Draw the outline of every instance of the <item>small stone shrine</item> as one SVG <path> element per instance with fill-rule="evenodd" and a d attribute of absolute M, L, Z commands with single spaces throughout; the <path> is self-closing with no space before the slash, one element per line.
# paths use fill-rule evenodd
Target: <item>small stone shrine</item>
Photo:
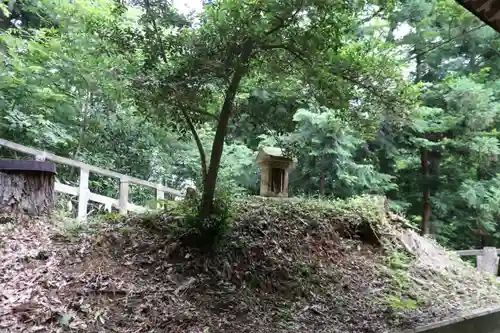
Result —
<path fill-rule="evenodd" d="M 260 150 L 256 159 L 261 169 L 260 195 L 266 197 L 288 197 L 288 175 L 289 171 L 293 166 L 294 160 L 288 157 L 285 157 L 281 148 L 269 147 L 265 147 Z"/>

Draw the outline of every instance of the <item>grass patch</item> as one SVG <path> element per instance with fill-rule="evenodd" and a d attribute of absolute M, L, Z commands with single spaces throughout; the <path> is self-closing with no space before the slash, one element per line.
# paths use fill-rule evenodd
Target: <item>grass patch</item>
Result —
<path fill-rule="evenodd" d="M 388 307 L 389 311 L 389 317 L 390 321 L 396 324 L 403 320 L 407 311 L 416 310 L 425 303 L 420 296 L 416 296 L 412 291 L 413 283 L 411 279 L 411 271 L 412 263 L 415 259 L 412 255 L 408 253 L 402 248 L 390 247 L 382 262 L 382 270 L 389 278 L 390 283 L 387 291 L 383 297 L 378 300 Z"/>

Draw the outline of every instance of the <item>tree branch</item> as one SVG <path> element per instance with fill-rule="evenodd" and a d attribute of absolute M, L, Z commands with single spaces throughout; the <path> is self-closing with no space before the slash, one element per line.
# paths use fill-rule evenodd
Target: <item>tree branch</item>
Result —
<path fill-rule="evenodd" d="M 301 0 L 298 7 L 289 17 L 285 17 L 275 16 L 275 17 L 279 22 L 276 26 L 272 28 L 267 32 L 266 31 L 265 36 L 269 36 L 273 34 L 281 29 L 286 27 L 287 21 L 290 21 L 294 19 L 303 7 L 304 3 L 304 0 Z"/>
<path fill-rule="evenodd" d="M 259 48 L 262 50 L 271 50 L 280 49 L 284 50 L 288 52 L 298 59 L 306 64 L 308 64 L 308 62 L 306 58 L 305 59 L 305 54 L 298 49 L 292 44 L 275 44 L 273 45 L 264 45 Z"/>
<path fill-rule="evenodd" d="M 207 169 L 206 156 L 202 143 L 194 125 L 188 113 L 185 109 L 181 107 L 180 109 L 192 134 L 199 152 L 200 157 L 203 176 L 204 181 L 207 175 Z"/>
<path fill-rule="evenodd" d="M 213 114 L 204 110 L 200 108 L 192 108 L 191 106 L 190 110 L 198 114 L 202 115 L 207 116 L 214 120 L 219 121 L 219 116 L 215 114 Z M 182 107 L 179 108 L 182 109 Z M 176 91 L 177 93 L 177 90 Z"/>
<path fill-rule="evenodd" d="M 206 111 L 199 109 L 193 111 L 197 112 L 196 113 L 207 116 L 215 120 L 219 121 L 219 117 L 216 115 Z"/>
<path fill-rule="evenodd" d="M 275 17 L 277 18 L 279 22 L 276 26 L 272 28 L 267 32 L 266 31 L 265 36 L 269 36 L 276 32 L 282 28 L 285 27 L 285 21 L 284 19 L 280 17 Z"/>
<path fill-rule="evenodd" d="M 375 13 L 370 16 L 366 18 L 361 20 L 360 23 L 360 24 L 364 24 L 368 22 L 380 14 L 384 11 L 384 9 L 382 6 L 380 9 L 375 12 Z"/>
<path fill-rule="evenodd" d="M 472 32 L 480 29 L 488 25 L 485 23 L 483 23 L 478 26 L 477 26 L 457 35 L 446 40 L 438 43 L 424 51 L 415 54 L 407 59 L 407 61 L 410 61 L 423 56 L 439 48 L 444 45 L 449 43 Z"/>
<path fill-rule="evenodd" d="M 392 103 L 396 102 L 398 101 L 392 100 L 387 100 L 389 99 L 385 96 L 379 93 L 371 86 L 364 84 L 359 81 L 344 74 L 338 73 L 333 73 L 333 75 L 337 76 L 345 80 L 355 84 L 366 90 L 381 100 L 384 104 L 387 103 L 387 106 L 391 106 L 392 109 Z"/>
<path fill-rule="evenodd" d="M 156 19 L 154 17 L 151 13 L 151 9 L 150 5 L 149 0 L 145 0 L 146 11 L 152 23 L 155 34 L 157 39 L 157 43 L 159 43 L 159 45 L 161 53 L 161 57 L 164 62 L 167 63 L 166 53 L 164 47 L 162 38 L 160 37 L 156 23 Z"/>

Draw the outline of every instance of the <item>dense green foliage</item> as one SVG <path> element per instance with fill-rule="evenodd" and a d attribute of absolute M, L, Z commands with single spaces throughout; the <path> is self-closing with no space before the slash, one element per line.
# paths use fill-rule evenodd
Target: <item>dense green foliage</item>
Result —
<path fill-rule="evenodd" d="M 12 2 L 13 6 L 0 5 L 0 137 L 152 181 L 178 187 L 184 180 L 194 180 L 203 191 L 200 206 L 202 218 L 217 212 L 216 187 L 229 188 L 235 194 L 257 194 L 260 171 L 254 161 L 258 148 L 265 146 L 282 146 L 299 161 L 290 176 L 290 192 L 295 195 L 345 197 L 366 193 L 386 194 L 393 208 L 404 212 L 427 233 L 435 234 L 440 241 L 452 247 L 500 246 L 500 183 L 499 168 L 500 84 L 499 35 L 451 0 L 426 0 L 343 2 L 324 0 L 218 0 L 208 5 L 197 15 L 183 15 L 166 1 L 46 0 Z M 91 190 L 108 196 L 117 191 L 117 183 L 92 175 Z M 59 178 L 73 184 L 78 178 L 76 170 L 60 170 Z M 143 204 L 151 194 L 133 187 L 132 200 Z M 12 152 L 2 150 L 2 156 L 12 156 Z"/>

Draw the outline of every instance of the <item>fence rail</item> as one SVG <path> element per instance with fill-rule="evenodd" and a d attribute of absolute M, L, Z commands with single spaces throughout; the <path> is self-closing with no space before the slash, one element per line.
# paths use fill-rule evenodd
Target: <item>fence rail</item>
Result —
<path fill-rule="evenodd" d="M 147 209 L 129 202 L 129 184 L 133 184 L 140 185 L 152 188 L 156 190 L 156 197 L 158 201 L 164 199 L 165 193 L 172 196 L 177 197 L 182 196 L 180 191 L 170 188 L 161 184 L 157 184 L 144 180 L 115 172 L 78 161 L 56 155 L 49 152 L 21 145 L 4 139 L 0 139 L 0 145 L 9 149 L 34 156 L 44 156 L 45 159 L 56 163 L 78 168 L 80 171 L 79 186 L 75 187 L 56 182 L 55 187 L 55 191 L 63 193 L 78 196 L 78 209 L 77 218 L 81 220 L 86 219 L 88 212 L 88 202 L 92 201 L 104 204 L 107 210 L 111 210 L 111 206 L 118 208 L 121 214 L 126 214 L 128 210 L 135 211 L 142 211 Z M 88 185 L 90 171 L 91 172 L 114 178 L 118 178 L 120 182 L 119 198 L 117 199 L 90 192 Z"/>
<path fill-rule="evenodd" d="M 456 255 L 457 254 L 460 256 L 472 256 L 483 255 L 484 249 L 474 249 L 472 250 L 460 250 L 456 251 Z M 498 255 L 499 253 L 500 255 L 500 249 L 496 249 Z"/>
<path fill-rule="evenodd" d="M 493 247 L 484 247 L 483 249 L 467 250 L 459 250 L 454 252 L 460 256 L 477 256 L 477 268 L 479 271 L 486 272 L 492 274 L 496 276 L 498 275 L 498 265 L 499 261 L 498 254 L 500 254 L 500 249 Z"/>

